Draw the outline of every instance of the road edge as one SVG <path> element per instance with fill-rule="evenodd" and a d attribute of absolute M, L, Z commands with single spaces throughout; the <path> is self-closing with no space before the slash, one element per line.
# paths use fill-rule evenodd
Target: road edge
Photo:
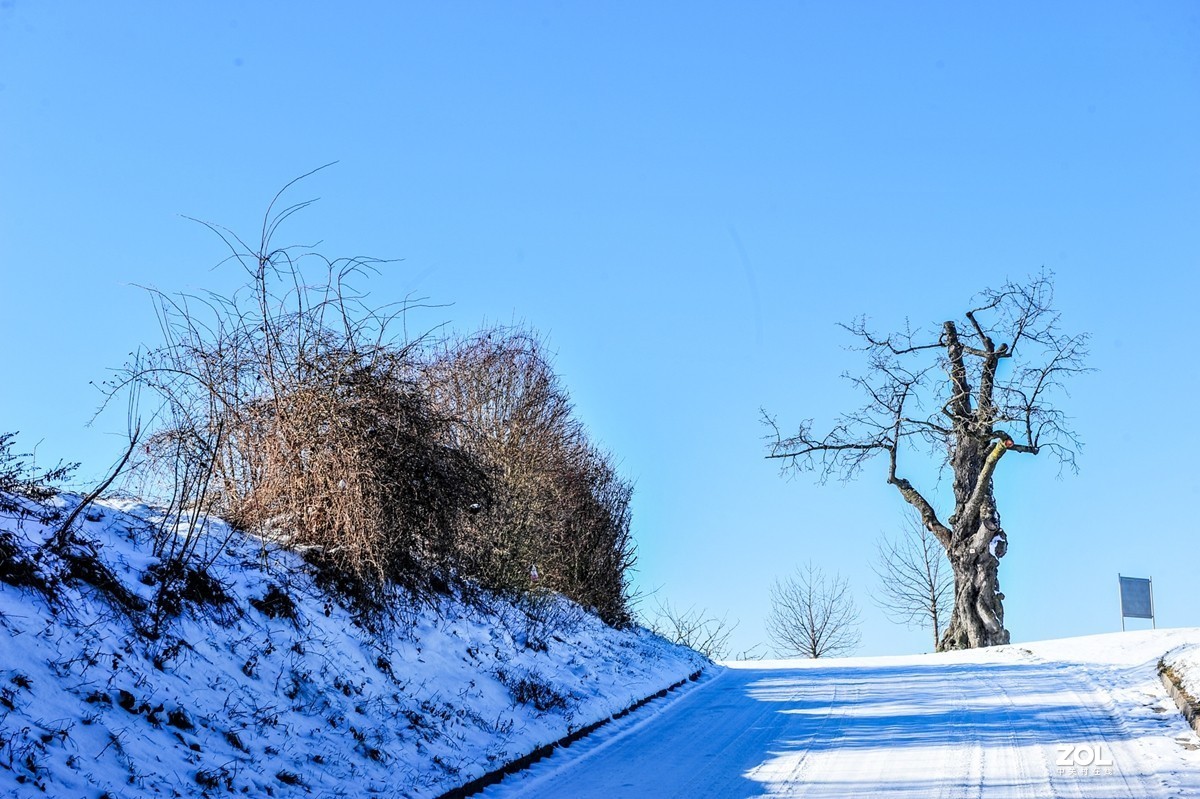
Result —
<path fill-rule="evenodd" d="M 551 743 L 542 746 L 462 785 L 439 795 L 436 799 L 466 799 L 501 781 L 507 776 L 526 770 L 532 765 L 549 756 L 558 748 L 564 748 L 584 738 L 608 724 L 625 717 L 654 700 L 662 698 L 691 682 L 697 682 L 706 669 L 702 668 L 682 679 L 648 696 L 642 698 L 614 714 L 574 731 Z"/>
<path fill-rule="evenodd" d="M 1161 658 L 1158 663 L 1158 673 L 1169 695 L 1174 701 L 1184 718 L 1195 732 L 1200 733 L 1200 702 L 1190 695 L 1184 687 L 1181 679 L 1175 670 Z"/>

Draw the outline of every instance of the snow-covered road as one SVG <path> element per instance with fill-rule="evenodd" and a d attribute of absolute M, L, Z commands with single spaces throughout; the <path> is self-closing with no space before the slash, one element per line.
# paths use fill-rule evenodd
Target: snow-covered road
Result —
<path fill-rule="evenodd" d="M 626 797 L 872 797 L 1092 797 L 1146 799 L 1200 795 L 1200 741 L 1182 720 L 1157 679 L 1153 666 L 1167 650 L 1196 639 L 1196 630 L 1101 636 L 943 655 L 748 664 L 719 671 L 693 687 L 611 725 L 482 794 L 487 797 L 565 797 L 607 799 Z"/>

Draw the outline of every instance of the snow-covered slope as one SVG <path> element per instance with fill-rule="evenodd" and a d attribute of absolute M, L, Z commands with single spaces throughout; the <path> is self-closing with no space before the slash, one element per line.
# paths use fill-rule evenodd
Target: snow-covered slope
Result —
<path fill-rule="evenodd" d="M 130 616 L 103 592 L 78 579 L 59 584 L 55 611 L 38 592 L 0 583 L 0 796 L 120 797 L 221 795 L 278 796 L 435 796 L 627 706 L 703 668 L 703 658 L 640 629 L 615 631 L 570 603 L 551 595 L 516 604 L 492 597 L 469 604 L 451 596 L 407 611 L 371 633 L 354 624 L 349 612 L 317 589 L 296 555 L 235 536 L 219 552 L 210 573 L 221 582 L 229 602 L 189 604 L 150 641 L 134 633 Z M 81 533 L 132 596 L 148 602 L 154 589 L 141 581 L 156 561 L 147 550 L 149 508 L 112 501 L 89 510 Z M 48 534 L 41 524 L 3 519 L 0 524 L 30 550 Z"/>

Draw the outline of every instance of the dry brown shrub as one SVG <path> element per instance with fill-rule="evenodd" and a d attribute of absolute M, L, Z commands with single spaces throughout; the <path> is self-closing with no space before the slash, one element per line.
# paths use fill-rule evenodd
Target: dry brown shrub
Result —
<path fill-rule="evenodd" d="M 533 335 L 520 330 L 493 329 L 443 346 L 426 371 L 434 404 L 444 416 L 454 419 L 451 443 L 485 465 L 491 486 L 490 501 L 461 527 L 458 548 L 466 572 L 491 588 L 523 591 L 533 586 L 532 571 L 536 566 L 539 586 L 557 590 L 593 609 L 612 624 L 628 621 L 627 573 L 635 558 L 629 527 L 629 501 L 633 487 L 618 476 L 609 459 L 593 447 L 540 343 Z"/>
<path fill-rule="evenodd" d="M 339 571 L 370 592 L 391 580 L 418 590 L 444 582 L 453 564 L 455 526 L 468 507 L 487 497 L 483 473 L 462 453 L 446 445 L 448 422 L 436 416 L 420 383 L 420 343 L 398 340 L 390 330 L 409 305 L 375 308 L 350 283 L 372 272 L 374 263 L 360 259 L 329 261 L 305 250 L 270 247 L 270 234 L 299 204 L 267 217 L 260 246 L 253 248 L 216 226 L 248 279 L 233 295 L 171 295 L 151 290 L 165 341 L 135 357 L 111 388 L 135 387 L 159 400 L 157 431 L 148 439 L 144 473 L 149 494 L 161 497 L 170 518 L 157 535 L 156 554 L 168 560 L 205 561 L 198 533 L 209 513 L 218 513 L 241 529 L 307 551 L 314 561 Z"/>
<path fill-rule="evenodd" d="M 248 487 L 232 479 L 223 494 L 230 519 L 249 529 L 274 529 L 293 546 L 315 548 L 324 558 L 372 585 L 391 579 L 415 588 L 429 583 L 429 577 L 446 578 L 454 562 L 454 533 L 470 505 L 487 496 L 482 472 L 462 453 L 442 444 L 446 424 L 432 415 L 425 395 L 405 375 L 407 354 L 394 351 L 353 370 L 343 363 L 319 371 L 319 378 L 269 403 L 259 403 L 232 431 L 236 449 L 244 455 L 244 468 L 255 476 Z"/>
<path fill-rule="evenodd" d="M 412 306 L 372 307 L 352 285 L 375 268 L 363 259 L 328 261 L 304 249 L 273 248 L 269 242 L 279 224 L 305 203 L 266 216 L 261 242 L 254 248 L 215 225 L 246 274 L 245 286 L 231 295 L 173 295 L 152 291 L 165 341 L 135 357 L 111 387 L 113 393 L 131 387 L 160 402 L 142 461 L 143 489 L 167 507 L 169 522 L 158 531 L 155 553 L 165 560 L 204 565 L 209 556 L 198 533 L 210 513 L 220 514 L 237 528 L 303 550 L 342 586 L 358 586 L 373 601 L 390 582 L 426 591 L 463 577 L 493 589 L 523 592 L 534 586 L 530 571 L 536 566 L 542 576 L 537 588 L 558 590 L 618 624 L 628 621 L 627 573 L 634 560 L 628 509 L 632 488 L 590 442 L 538 340 L 521 331 L 495 330 L 441 346 L 392 336 L 393 323 Z"/>

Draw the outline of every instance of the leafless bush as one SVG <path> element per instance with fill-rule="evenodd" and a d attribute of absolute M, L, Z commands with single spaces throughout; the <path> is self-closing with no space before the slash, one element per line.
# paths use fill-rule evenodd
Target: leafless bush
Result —
<path fill-rule="evenodd" d="M 245 286 L 230 295 L 171 295 L 151 289 L 164 342 L 137 355 L 110 387 L 112 394 L 131 387 L 160 402 L 142 460 L 143 492 L 159 498 L 168 511 L 154 543 L 159 558 L 203 569 L 224 543 L 199 534 L 209 515 L 216 512 L 239 529 L 303 550 L 335 586 L 375 603 L 391 582 L 416 590 L 437 589 L 456 577 L 473 579 L 486 587 L 523 593 L 534 587 L 561 592 L 616 625 L 629 621 L 627 573 L 634 560 L 629 511 L 632 486 L 620 478 L 608 456 L 593 447 L 537 340 L 525 333 L 499 330 L 440 346 L 392 335 L 395 323 L 413 304 L 373 307 L 354 284 L 376 270 L 376 262 L 360 259 L 330 261 L 304 248 L 276 248 L 271 242 L 279 225 L 307 203 L 275 210 L 279 196 L 266 214 L 259 242 L 255 246 L 212 224 L 245 274 Z"/>
<path fill-rule="evenodd" d="M 656 603 L 655 611 L 645 620 L 650 630 L 668 640 L 693 649 L 711 660 L 726 660 L 730 654 L 729 639 L 737 624 L 730 624 L 727 616 L 717 617 L 709 614 L 707 610 L 694 607 L 683 609 L 664 600 Z"/>
<path fill-rule="evenodd" d="M 55 525 L 54 531 L 33 550 L 8 531 L 0 530 L 0 580 L 15 586 L 37 588 L 53 603 L 58 597 L 56 586 L 61 582 L 82 582 L 93 586 L 123 611 L 130 612 L 143 609 L 139 600 L 125 588 L 99 557 L 93 544 L 75 536 L 74 523 L 126 467 L 138 441 L 139 429 L 131 415 L 130 440 L 125 453 L 96 487 L 80 499 L 65 516 L 48 502 L 60 493 L 57 485 L 72 474 L 78 464 L 60 464 L 51 469 L 40 471 L 33 466 L 28 454 L 12 453 L 13 433 L 0 434 L 0 513 L 20 520 L 29 518 L 46 525 Z M 50 551 L 55 557 L 47 561 L 42 558 Z"/>
<path fill-rule="evenodd" d="M 426 372 L 431 398 L 443 416 L 457 420 L 448 443 L 479 458 L 493 478 L 492 495 L 465 527 L 459 545 L 465 569 L 492 588 L 529 589 L 531 569 L 540 563 L 543 573 L 551 525 L 560 515 L 557 474 L 564 449 L 577 444 L 581 437 L 567 398 L 541 353 L 539 343 L 526 336 L 497 330 L 447 345 L 433 358 Z"/>
<path fill-rule="evenodd" d="M 59 517 L 59 510 L 44 504 L 58 494 L 57 484 L 69 477 L 75 468 L 75 464 L 60 464 L 50 469 L 41 470 L 36 467 L 30 454 L 13 452 L 16 433 L 1 433 L 0 438 L 0 513 L 19 520 L 32 519 L 44 524 L 54 523 Z M 35 587 L 49 595 L 52 589 L 41 574 L 31 551 L 13 534 L 0 529 L 0 581 L 19 587 Z"/>
<path fill-rule="evenodd" d="M 521 632 L 526 647 L 536 651 L 546 651 L 549 647 L 550 639 L 557 635 L 572 633 L 577 629 L 582 612 L 578 605 L 565 599 L 555 592 L 542 588 L 535 588 L 522 596 L 517 606 L 521 612 Z"/>
<path fill-rule="evenodd" d="M 396 341 L 389 327 L 408 305 L 374 308 L 350 283 L 371 273 L 375 263 L 362 259 L 329 260 L 301 248 L 275 248 L 270 241 L 279 224 L 308 203 L 295 204 L 276 212 L 272 202 L 257 246 L 250 246 L 225 229 L 210 225 L 228 244 L 232 259 L 246 272 L 246 285 L 231 295 L 171 295 L 151 289 L 165 341 L 134 358 L 111 388 L 113 392 L 132 386 L 161 401 L 158 429 L 146 441 L 148 486 L 162 497 L 169 513 L 155 543 L 155 553 L 166 561 L 207 562 L 199 532 L 209 513 L 218 512 L 236 526 L 308 551 L 314 558 L 371 588 L 391 579 L 415 589 L 425 587 L 450 563 L 453 530 L 461 513 L 484 493 L 483 473 L 445 443 L 444 421 L 435 416 L 417 380 L 420 352 L 414 343 Z"/>
<path fill-rule="evenodd" d="M 526 332 L 496 329 L 443 346 L 425 370 L 431 398 L 440 415 L 453 420 L 447 445 L 469 454 L 486 468 L 492 493 L 460 529 L 458 548 L 465 571 L 492 588 L 523 591 L 531 587 L 531 570 L 538 570 L 540 586 L 557 590 L 595 611 L 612 624 L 626 623 L 629 617 L 626 575 L 634 560 L 629 511 L 632 486 L 620 478 L 610 460 L 591 444 L 538 340 Z"/>
<path fill-rule="evenodd" d="M 40 470 L 36 466 L 30 453 L 13 453 L 17 433 L 0 433 L 0 513 L 20 517 L 36 517 L 45 522 L 50 522 L 55 514 L 44 507 L 44 503 L 58 494 L 57 485 L 69 478 L 78 464 L 59 464 L 49 469 Z"/>
<path fill-rule="evenodd" d="M 838 574 L 828 579 L 823 570 L 809 562 L 787 578 L 775 581 L 771 590 L 771 611 L 767 621 L 767 633 L 781 654 L 814 658 L 850 654 L 860 643 L 858 610 L 850 593 L 848 582 Z"/>
<path fill-rule="evenodd" d="M 493 672 L 497 680 L 508 688 L 515 702 L 522 705 L 532 705 L 541 713 L 566 709 L 571 697 L 560 692 L 552 682 L 536 671 L 502 667 Z"/>

